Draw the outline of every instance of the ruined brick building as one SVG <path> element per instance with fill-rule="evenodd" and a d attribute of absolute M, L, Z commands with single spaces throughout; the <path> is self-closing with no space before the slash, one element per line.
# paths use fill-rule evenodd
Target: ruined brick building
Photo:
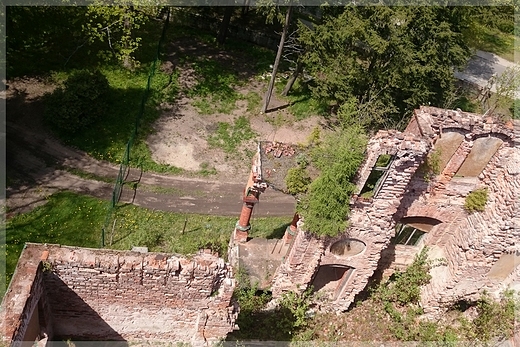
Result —
<path fill-rule="evenodd" d="M 283 245 L 277 246 L 269 253 L 283 253 L 271 279 L 270 287 L 275 297 L 289 290 L 304 291 L 309 285 L 322 294 L 321 309 L 339 311 L 346 310 L 376 272 L 385 275 L 409 265 L 424 246 L 428 246 L 430 259 L 438 259 L 437 264 L 431 271 L 433 281 L 423 289 L 422 304 L 426 313 L 435 314 L 457 300 L 475 300 L 483 289 L 495 295 L 510 286 L 520 290 L 520 249 L 517 244 L 520 239 L 520 219 L 518 215 L 520 188 L 520 125 L 517 121 L 504 123 L 492 117 L 431 107 L 422 107 L 415 111 L 412 119 L 405 131 L 380 131 L 369 141 L 365 159 L 356 176 L 357 194 L 352 197 L 348 231 L 333 238 L 317 238 L 306 230 L 304 221 L 296 216 L 285 234 Z M 240 254 L 246 248 L 248 217 L 259 195 L 265 188 L 264 176 L 270 168 L 262 162 L 263 150 L 259 147 L 247 188 L 244 208 L 235 233 L 235 242 L 230 254 L 235 264 L 241 261 Z M 487 188 L 488 196 L 484 211 L 469 213 L 464 208 L 466 195 L 480 188 Z M 435 161 L 436 169 L 428 168 L 427 156 L 430 162 Z"/>
<path fill-rule="evenodd" d="M 0 308 L 0 324 L 1 340 L 13 342 L 13 346 L 24 345 L 32 347 L 36 340 L 38 346 L 45 346 L 47 341 L 55 340 L 90 341 L 110 341 L 107 345 L 126 346 L 144 341 L 157 343 L 188 342 L 195 346 L 206 344 L 224 337 L 235 328 L 236 309 L 230 302 L 235 285 L 231 270 L 222 259 L 209 252 L 201 252 L 189 259 L 171 254 L 79 248 L 56 245 L 26 244 L 19 261 L 8 291 Z"/>
<path fill-rule="evenodd" d="M 321 294 L 320 308 L 324 310 L 337 311 L 346 310 L 375 274 L 387 275 L 410 264 L 421 249 L 428 245 L 430 259 L 441 259 L 431 271 L 432 282 L 423 288 L 422 303 L 426 313 L 435 315 L 457 300 L 475 300 L 483 289 L 495 295 L 508 287 L 520 290 L 520 221 L 518 214 L 520 187 L 520 125 L 517 121 L 504 123 L 492 117 L 430 107 L 417 109 L 405 131 L 380 131 L 369 141 L 365 159 L 356 176 L 357 192 L 350 201 L 349 228 L 337 237 L 318 238 L 306 230 L 304 220 L 295 215 L 282 240 L 248 239 L 252 213 L 261 193 L 272 183 L 267 178 L 276 170 L 281 173 L 284 168 L 268 161 L 264 153 L 274 151 L 274 157 L 295 155 L 290 145 L 259 144 L 244 195 L 242 212 L 231 237 L 229 260 L 235 266 L 244 266 L 278 297 L 288 290 L 303 291 L 311 285 Z M 10 286 L 0 307 L 2 339 L 9 341 L 38 341 L 45 346 L 45 339 L 102 340 L 120 341 L 122 345 L 139 340 L 168 341 L 188 341 L 196 345 L 217 340 L 236 328 L 237 309 L 231 299 L 235 284 L 231 267 L 213 253 L 202 252 L 189 259 L 170 254 L 90 249 L 52 245 L 26 244 Z M 479 188 L 487 188 L 488 196 L 484 211 L 469 213 L 464 208 L 466 196 Z M 435 167 L 424 164 L 435 160 Z"/>

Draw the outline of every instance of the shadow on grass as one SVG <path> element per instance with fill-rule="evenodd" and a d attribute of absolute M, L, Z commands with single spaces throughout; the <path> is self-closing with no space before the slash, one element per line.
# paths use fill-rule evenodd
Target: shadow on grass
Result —
<path fill-rule="evenodd" d="M 269 234 L 265 237 L 268 239 L 279 239 L 283 238 L 284 235 L 287 228 L 290 224 L 290 222 L 283 224 L 273 230 L 272 233 Z"/>
<path fill-rule="evenodd" d="M 8 221 L 6 227 L 6 262 L 7 284 L 13 273 L 20 254 L 26 242 L 64 244 L 73 246 L 92 247 L 99 247 L 101 228 L 106 212 L 106 202 L 68 192 L 60 192 L 49 197 L 48 202 L 29 213 L 16 216 Z"/>

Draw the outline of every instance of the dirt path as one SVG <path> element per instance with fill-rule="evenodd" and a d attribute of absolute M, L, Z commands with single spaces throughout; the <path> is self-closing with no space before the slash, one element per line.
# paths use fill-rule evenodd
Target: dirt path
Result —
<path fill-rule="evenodd" d="M 132 170 L 127 180 L 139 180 L 136 190 L 125 184 L 121 201 L 160 210 L 220 215 L 238 216 L 242 205 L 241 196 L 248 177 L 250 158 L 245 154 L 245 148 L 256 148 L 254 142 L 260 140 L 278 141 L 292 143 L 303 143 L 320 120 L 317 116 L 297 123 L 284 107 L 267 115 L 261 115 L 248 109 L 248 103 L 239 99 L 230 114 L 201 115 L 182 92 L 174 102 L 161 104 L 162 115 L 154 125 L 154 131 L 146 141 L 152 153 L 153 159 L 161 163 L 174 165 L 187 171 L 196 172 L 204 165 L 215 168 L 218 173 L 212 180 L 198 178 L 163 175 L 147 172 L 142 174 L 136 170 Z M 45 197 L 60 190 L 70 190 L 110 200 L 115 180 L 118 174 L 119 166 L 94 159 L 83 152 L 63 145 L 46 131 L 42 118 L 43 103 L 42 96 L 53 90 L 54 86 L 38 79 L 19 79 L 8 82 L 9 88 L 4 96 L 7 106 L 7 170 L 8 176 L 7 203 L 8 217 L 26 211 L 46 202 Z M 225 66 L 233 66 L 249 82 L 238 91 L 243 94 L 253 91 L 261 94 L 264 83 L 257 82 L 253 77 L 252 63 L 239 54 L 232 56 L 226 52 L 186 37 L 171 43 L 170 51 L 162 68 L 178 68 L 180 72 L 181 90 L 188 90 L 195 80 L 193 65 L 180 63 L 180 57 L 189 53 L 193 56 L 217 60 Z M 217 128 L 220 122 L 232 123 L 236 118 L 243 115 L 247 116 L 252 130 L 257 134 L 256 139 L 231 155 L 208 145 L 207 139 Z M 295 199 L 269 188 L 261 197 L 254 214 L 258 216 L 289 216 L 294 213 Z M 284 106 L 274 96 L 271 107 Z"/>
<path fill-rule="evenodd" d="M 109 163 L 95 160 L 84 153 L 64 146 L 44 133 L 34 131 L 28 128 L 8 122 L 7 128 L 8 138 L 8 168 L 11 176 L 24 178 L 20 184 L 14 184 L 7 188 L 7 199 L 8 217 L 18 213 L 25 212 L 45 202 L 45 197 L 60 190 L 70 190 L 108 200 L 112 197 L 113 184 L 97 180 L 82 178 L 67 171 L 67 169 L 74 169 L 103 178 L 114 180 L 120 168 Z M 128 185 L 124 187 L 121 202 L 131 202 L 139 206 L 160 210 L 219 215 L 239 216 L 241 206 L 241 195 L 245 185 L 240 182 L 227 182 L 162 175 L 154 173 L 144 172 L 135 191 Z M 261 202 L 255 211 L 256 216 L 289 216 L 294 212 L 295 202 L 292 197 L 269 189 L 261 196 Z M 137 169 L 132 169 L 127 180 L 139 179 L 140 174 Z M 244 183 L 248 177 L 244 177 Z"/>
<path fill-rule="evenodd" d="M 39 93 L 28 89 L 24 95 L 16 95 L 7 100 L 8 115 L 7 120 L 7 169 L 10 180 L 7 189 L 7 217 L 28 211 L 46 202 L 46 197 L 60 190 L 70 190 L 108 200 L 111 199 L 114 184 L 109 182 L 114 182 L 120 167 L 110 163 L 96 160 L 81 151 L 64 146 L 45 131 L 37 114 L 42 105 L 35 96 Z M 163 175 L 147 172 L 142 174 L 135 169 L 130 172 L 128 180 L 140 179 L 136 191 L 128 185 L 124 187 L 121 202 L 131 202 L 139 206 L 160 210 L 219 215 L 238 216 L 242 205 L 241 196 L 247 177 L 229 176 L 238 178 L 233 182 Z M 257 216 L 289 216 L 294 212 L 295 202 L 293 197 L 269 189 L 261 196 L 261 202 L 254 211 Z M 89 174 L 97 179 L 89 179 L 75 175 L 73 170 L 79 170 L 85 176 Z"/>

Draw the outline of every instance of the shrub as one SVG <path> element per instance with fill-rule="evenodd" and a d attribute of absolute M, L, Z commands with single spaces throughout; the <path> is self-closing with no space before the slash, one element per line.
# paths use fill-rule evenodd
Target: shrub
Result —
<path fill-rule="evenodd" d="M 421 170 L 424 176 L 423 177 L 426 181 L 430 180 L 441 173 L 440 161 L 442 153 L 440 149 L 435 149 L 431 152 L 430 152 L 421 166 Z"/>
<path fill-rule="evenodd" d="M 464 207 L 470 214 L 476 211 L 480 211 L 481 212 L 485 210 L 485 205 L 487 201 L 488 195 L 487 188 L 483 188 L 470 192 L 466 197 Z"/>
<path fill-rule="evenodd" d="M 103 115 L 108 105 L 107 99 L 109 88 L 109 83 L 105 76 L 99 71 L 80 70 L 72 74 L 65 82 L 63 86 L 58 88 L 51 94 L 47 96 L 45 114 L 47 121 L 59 131 L 67 133 L 74 133 L 90 125 L 97 119 Z"/>
<path fill-rule="evenodd" d="M 486 341 L 494 337 L 509 337 L 513 335 L 515 320 L 515 313 L 518 304 L 513 291 L 506 291 L 500 301 L 498 302 L 489 297 L 488 293 L 483 293 L 482 297 L 478 300 L 477 305 L 478 317 L 473 321 L 473 325 L 476 337 L 481 340 Z"/>
<path fill-rule="evenodd" d="M 350 197 L 356 188 L 352 181 L 364 157 L 364 151 L 367 143 L 363 128 L 353 126 L 349 128 L 338 128 L 337 131 L 326 136 L 320 144 L 314 147 L 310 153 L 313 165 L 322 172 L 320 176 L 311 183 L 307 192 L 302 198 L 297 207 L 298 212 L 304 217 L 306 230 L 317 235 L 336 236 L 347 228 L 347 215 L 349 211 L 349 205 Z"/>
<path fill-rule="evenodd" d="M 513 119 L 520 119 L 520 99 L 515 99 L 511 105 L 509 109 Z"/>
<path fill-rule="evenodd" d="M 297 168 L 292 168 L 288 170 L 287 174 L 285 179 L 287 187 L 287 191 L 291 194 L 295 195 L 300 193 L 304 193 L 307 191 L 308 187 L 311 182 L 311 178 L 310 177 L 305 169 L 300 167 L 295 167 Z"/>
<path fill-rule="evenodd" d="M 383 302 L 392 303 L 396 303 L 401 306 L 411 304 L 417 304 L 420 300 L 421 286 L 428 284 L 431 279 L 429 272 L 431 266 L 430 262 L 427 258 L 427 248 L 424 248 L 416 257 L 411 265 L 403 272 L 396 272 L 387 283 L 380 285 L 376 292 L 376 297 Z"/>

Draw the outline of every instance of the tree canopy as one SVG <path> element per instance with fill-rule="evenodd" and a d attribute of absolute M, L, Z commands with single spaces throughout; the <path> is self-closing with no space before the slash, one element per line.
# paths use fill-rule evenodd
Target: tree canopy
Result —
<path fill-rule="evenodd" d="M 351 194 L 355 191 L 355 186 L 352 181 L 357 169 L 363 160 L 367 139 L 362 128 L 358 126 L 351 126 L 346 128 L 338 127 L 335 132 L 328 134 L 320 145 L 314 148 L 311 153 L 313 163 L 321 172 L 320 176 L 310 184 L 307 192 L 302 198 L 297 208 L 299 213 L 304 217 L 305 229 L 314 234 L 334 236 L 346 230 L 349 207 L 349 201 Z"/>
<path fill-rule="evenodd" d="M 471 52 L 464 40 L 462 30 L 469 25 L 469 12 L 462 7 L 407 6 L 401 7 L 371 6 L 373 7 L 348 6 L 338 15 L 325 15 L 320 25 L 314 25 L 312 29 L 302 26 L 299 39 L 306 48 L 302 60 L 308 71 L 314 78 L 312 89 L 314 96 L 338 106 L 354 98 L 360 103 L 377 98 L 379 107 L 384 107 L 383 113 L 396 119 L 419 105 L 430 103 L 440 105 L 451 90 L 454 79 L 453 75 L 454 69 L 462 67 L 466 64 Z"/>

